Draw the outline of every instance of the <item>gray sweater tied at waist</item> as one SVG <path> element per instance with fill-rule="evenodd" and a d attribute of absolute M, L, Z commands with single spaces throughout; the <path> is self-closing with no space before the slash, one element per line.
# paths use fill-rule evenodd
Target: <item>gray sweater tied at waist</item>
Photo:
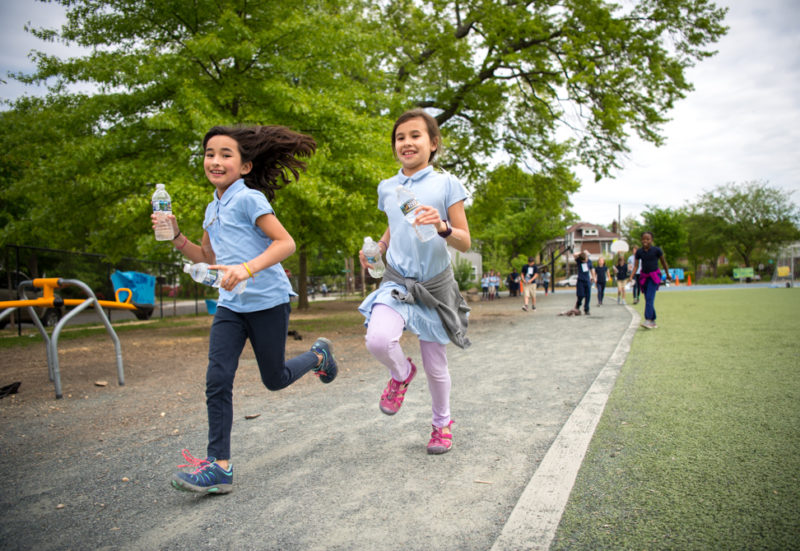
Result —
<path fill-rule="evenodd" d="M 413 305 L 418 301 L 436 311 L 451 342 L 463 349 L 469 347 L 471 343 L 466 336 L 468 324 L 468 318 L 467 314 L 470 310 L 459 290 L 458 285 L 454 278 L 452 267 L 448 266 L 446 270 L 428 280 L 420 282 L 412 278 L 405 278 L 387 263 L 384 275 L 385 280 L 402 285 L 407 289 L 408 293 L 404 293 L 394 288 L 391 293 L 396 300 Z"/>

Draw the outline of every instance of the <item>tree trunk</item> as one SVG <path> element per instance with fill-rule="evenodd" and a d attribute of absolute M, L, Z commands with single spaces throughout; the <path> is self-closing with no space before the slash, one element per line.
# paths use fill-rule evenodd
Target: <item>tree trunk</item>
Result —
<path fill-rule="evenodd" d="M 307 255 L 305 247 L 301 247 L 299 250 L 298 261 L 299 265 L 298 286 L 298 310 L 309 309 L 307 286 Z"/>

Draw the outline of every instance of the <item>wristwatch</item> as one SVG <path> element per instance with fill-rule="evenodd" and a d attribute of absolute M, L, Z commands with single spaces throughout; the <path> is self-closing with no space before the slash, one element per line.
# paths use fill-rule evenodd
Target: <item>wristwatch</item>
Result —
<path fill-rule="evenodd" d="M 438 232 L 438 235 L 443 238 L 447 238 L 452 232 L 452 227 L 448 220 L 443 220 L 446 226 L 446 230 Z"/>

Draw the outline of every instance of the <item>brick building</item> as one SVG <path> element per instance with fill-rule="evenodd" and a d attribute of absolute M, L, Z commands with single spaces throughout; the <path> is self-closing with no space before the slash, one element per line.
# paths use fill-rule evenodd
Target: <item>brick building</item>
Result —
<path fill-rule="evenodd" d="M 613 257 L 610 247 L 613 241 L 622 237 L 617 233 L 611 232 L 600 226 L 585 222 L 578 222 L 567 229 L 564 236 L 547 242 L 540 262 L 547 263 L 551 257 L 551 253 L 555 256 L 563 249 L 565 241 L 573 244 L 573 252 L 588 250 L 591 261 L 596 262 L 599 257 L 604 256 L 609 262 Z M 566 254 L 557 260 L 556 265 L 566 266 L 568 274 L 575 271 L 569 267 L 575 264 L 573 254 Z"/>

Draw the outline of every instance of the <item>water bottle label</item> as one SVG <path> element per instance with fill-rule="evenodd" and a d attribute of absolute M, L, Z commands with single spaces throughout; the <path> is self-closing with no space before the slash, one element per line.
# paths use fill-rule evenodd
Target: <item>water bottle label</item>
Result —
<path fill-rule="evenodd" d="M 202 283 L 209 286 L 213 286 L 218 276 L 218 270 L 214 269 L 209 269 L 206 274 L 204 278 Z"/>
<path fill-rule="evenodd" d="M 374 256 L 366 256 L 366 259 L 369 264 L 373 264 L 373 265 L 377 263 L 377 258 Z"/>
<path fill-rule="evenodd" d="M 153 208 L 153 212 L 171 212 L 171 201 L 157 200 L 159 201 L 153 201 L 152 204 Z"/>
<path fill-rule="evenodd" d="M 405 216 L 414 211 L 418 208 L 420 204 L 416 198 L 411 198 L 403 204 L 400 207 L 403 214 Z"/>

